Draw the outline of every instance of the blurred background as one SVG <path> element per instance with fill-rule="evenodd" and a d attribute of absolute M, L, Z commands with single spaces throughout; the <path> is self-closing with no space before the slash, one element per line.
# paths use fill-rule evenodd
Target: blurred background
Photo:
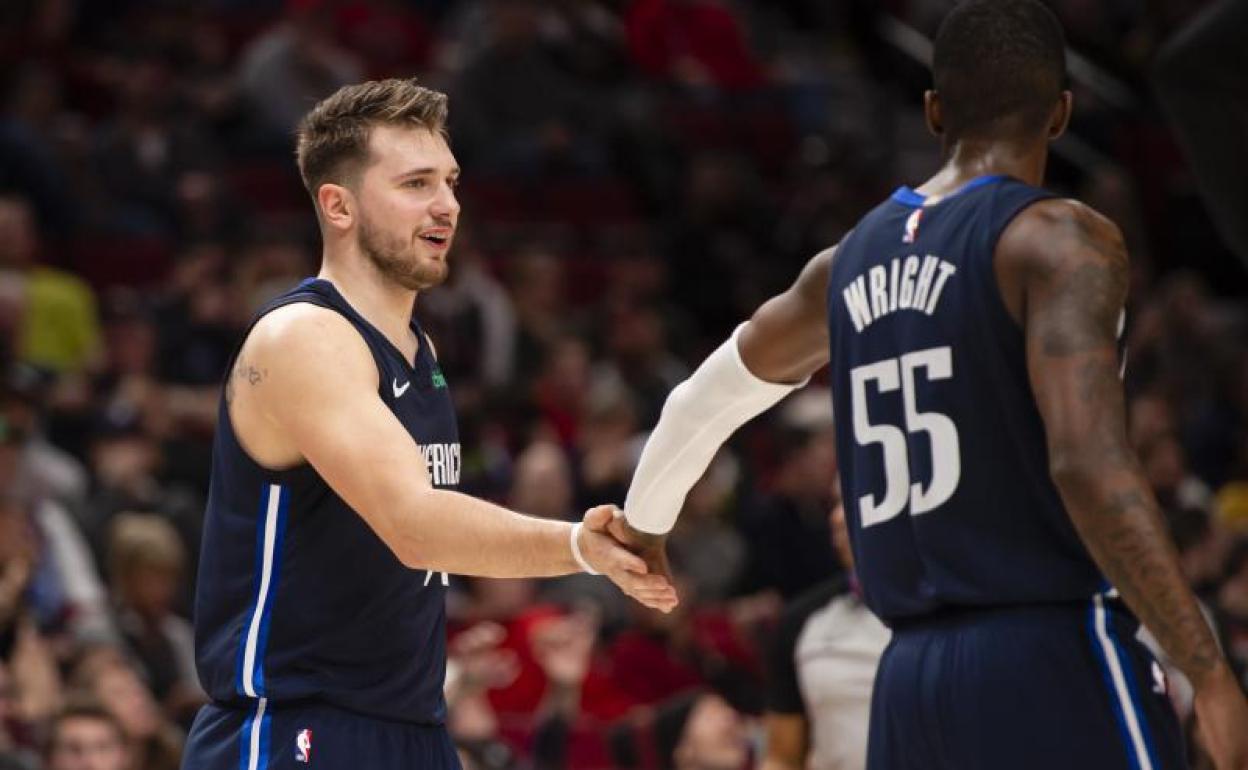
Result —
<path fill-rule="evenodd" d="M 899 184 L 919 184 L 940 162 L 920 112 L 930 38 L 949 3 L 939 0 L 118 0 L 8 0 L 0 5 L 0 715 L 0 768 L 176 769 L 183 734 L 202 698 L 193 669 L 190 610 L 221 374 L 254 309 L 318 268 L 319 247 L 313 210 L 294 170 L 292 128 L 309 106 L 342 85 L 373 77 L 411 76 L 450 94 L 452 145 L 463 167 L 463 212 L 448 284 L 420 298 L 418 315 L 435 340 L 460 413 L 464 490 L 542 516 L 573 520 L 590 504 L 623 501 L 634 463 L 667 393 L 748 314 Z M 684 602 L 670 617 L 641 610 L 587 575 L 543 582 L 452 579 L 451 727 L 470 766 L 484 768 L 747 767 L 765 754 L 759 716 L 774 700 L 773 653 L 787 605 L 843 576 L 828 518 L 837 504 L 829 395 L 818 381 L 736 435 L 689 497 L 671 546 Z M 1100 208 L 1126 232 L 1133 273 L 1127 378 L 1132 438 L 1169 519 L 1186 571 L 1240 672 L 1248 659 L 1248 253 L 1236 258 L 1232 191 L 1209 190 L 1188 153 L 1212 149 L 1176 122 L 1230 102 L 1195 88 L 1181 52 L 1161 56 L 1174 33 L 1216 4 L 1190 0 L 1052 0 L 1068 34 L 1076 112 L 1070 136 L 1055 145 L 1049 186 Z M 1248 146 L 1248 127 L 1226 148 L 1228 164 Z M 1181 714 L 1190 714 L 1190 692 L 1171 690 Z M 1248 169 L 1212 163 L 1242 181 Z"/>

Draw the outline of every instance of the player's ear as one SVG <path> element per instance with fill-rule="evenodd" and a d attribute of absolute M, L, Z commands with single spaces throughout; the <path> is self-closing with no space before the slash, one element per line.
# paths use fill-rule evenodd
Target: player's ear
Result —
<path fill-rule="evenodd" d="M 941 137 L 944 135 L 942 108 L 939 95 L 937 91 L 930 89 L 924 93 L 924 112 L 926 124 L 929 130 L 934 136 Z"/>
<path fill-rule="evenodd" d="M 347 230 L 354 224 L 355 201 L 350 189 L 345 186 L 333 183 L 323 183 L 317 188 L 316 203 L 325 227 L 335 230 Z"/>
<path fill-rule="evenodd" d="M 1055 107 L 1049 125 L 1048 134 L 1049 140 L 1056 140 L 1065 132 L 1071 118 L 1073 110 L 1073 93 L 1069 90 L 1063 90 Z"/>

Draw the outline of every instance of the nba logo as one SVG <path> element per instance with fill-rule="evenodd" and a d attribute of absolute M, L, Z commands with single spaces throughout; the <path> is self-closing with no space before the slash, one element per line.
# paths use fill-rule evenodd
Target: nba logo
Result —
<path fill-rule="evenodd" d="M 312 746 L 312 731 L 309 729 L 303 729 L 297 734 L 296 743 L 296 750 L 295 761 L 302 763 L 310 763 L 310 759 Z"/>
<path fill-rule="evenodd" d="M 917 208 L 908 218 L 905 224 L 905 229 L 903 239 L 903 243 L 913 243 L 916 237 L 918 228 L 923 212 L 923 208 Z"/>

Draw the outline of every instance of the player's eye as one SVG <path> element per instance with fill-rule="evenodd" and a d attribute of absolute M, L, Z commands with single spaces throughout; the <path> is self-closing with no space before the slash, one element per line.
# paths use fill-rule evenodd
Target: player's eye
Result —
<path fill-rule="evenodd" d="M 423 178 L 417 178 L 415 179 L 411 179 L 404 183 L 404 186 L 416 189 L 424 189 L 427 185 L 427 181 Z"/>

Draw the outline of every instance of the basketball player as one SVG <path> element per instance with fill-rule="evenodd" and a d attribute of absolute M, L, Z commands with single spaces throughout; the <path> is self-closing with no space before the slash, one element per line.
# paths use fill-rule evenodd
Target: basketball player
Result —
<path fill-rule="evenodd" d="M 461 457 L 452 400 L 431 343 L 412 317 L 417 294 L 442 282 L 460 208 L 454 190 L 459 171 L 444 136 L 446 96 L 403 79 L 345 87 L 312 109 L 299 128 L 297 154 L 300 171 L 314 201 L 324 242 L 322 270 L 259 312 L 230 366 L 220 408 L 195 608 L 199 678 L 213 702 L 200 711 L 189 737 L 183 767 L 189 770 L 257 770 L 264 768 L 459 768 L 458 758 L 445 728 L 445 600 L 450 574 L 496 577 L 551 576 L 585 570 L 605 573 L 629 594 L 653 607 L 670 610 L 675 594 L 662 576 L 645 574 L 645 564 L 603 533 L 613 510 L 593 508 L 579 525 L 526 517 L 453 491 L 459 478 Z"/>
<path fill-rule="evenodd" d="M 868 766 L 873 770 L 1011 768 L 1158 770 L 1185 767 L 1181 738 L 1160 670 L 1134 637 L 1139 618 L 1197 686 L 1196 709 L 1206 743 L 1220 770 L 1248 770 L 1248 708 L 1180 572 L 1155 501 L 1125 437 L 1119 351 L 1128 279 L 1127 257 L 1119 230 L 1095 211 L 1042 190 L 1048 142 L 1062 133 L 1071 113 L 1071 94 L 1065 90 L 1064 41 L 1058 21 L 1038 0 L 968 0 L 949 12 L 934 43 L 934 88 L 926 97 L 926 118 L 944 147 L 945 166 L 916 190 L 904 187 L 865 216 L 838 246 L 814 257 L 788 291 L 766 303 L 670 395 L 631 485 L 624 516 L 611 527 L 640 547 L 654 568 L 666 569 L 661 545 L 687 490 L 730 433 L 830 361 L 840 468 L 856 563 L 867 604 L 895 633 L 877 672 L 870 724 Z"/>

